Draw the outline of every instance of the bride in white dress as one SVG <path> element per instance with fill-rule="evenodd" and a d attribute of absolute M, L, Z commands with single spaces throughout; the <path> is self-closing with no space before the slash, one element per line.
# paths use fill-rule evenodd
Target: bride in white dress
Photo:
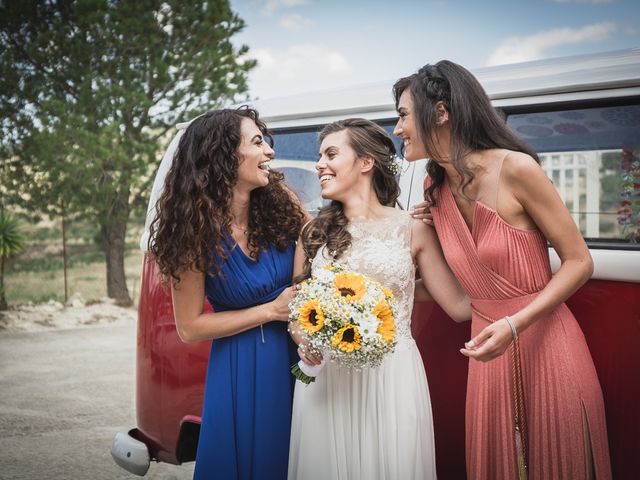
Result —
<path fill-rule="evenodd" d="M 328 125 L 320 134 L 320 157 L 317 166 L 323 198 L 333 200 L 304 229 L 297 247 L 294 274 L 298 280 L 315 272 L 333 260 L 347 265 L 349 269 L 368 275 L 392 290 L 397 301 L 399 314 L 396 319 L 396 348 L 379 367 L 356 371 L 329 360 L 311 385 L 296 382 L 294 398 L 288 476 L 290 480 L 319 480 L 436 479 L 435 450 L 431 407 L 427 380 L 421 356 L 411 335 L 411 316 L 414 298 L 415 272 L 417 266 L 423 279 L 416 289 L 422 299 L 434 299 L 457 321 L 469 320 L 471 314 L 469 301 L 447 265 L 434 231 L 419 220 L 412 219 L 408 213 L 392 208 L 399 194 L 394 168 L 395 146 L 383 129 L 368 120 L 348 119 Z M 298 351 L 302 360 L 311 365 L 317 365 L 321 359 L 302 343 Z M 299 334 L 293 337 L 300 344 Z"/>

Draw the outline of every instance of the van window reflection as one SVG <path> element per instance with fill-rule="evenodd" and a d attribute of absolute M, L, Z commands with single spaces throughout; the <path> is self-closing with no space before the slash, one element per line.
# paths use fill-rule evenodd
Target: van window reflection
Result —
<path fill-rule="evenodd" d="M 640 105 L 616 106 L 552 111 L 510 115 L 506 121 L 513 130 L 538 151 L 542 166 L 556 187 L 585 238 L 615 240 L 640 244 Z"/>

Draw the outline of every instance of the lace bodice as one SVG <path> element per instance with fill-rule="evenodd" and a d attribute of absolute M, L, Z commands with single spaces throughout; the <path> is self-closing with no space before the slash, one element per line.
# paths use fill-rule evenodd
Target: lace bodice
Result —
<path fill-rule="evenodd" d="M 351 247 L 336 261 L 346 265 L 350 269 L 369 276 L 380 282 L 383 286 L 392 290 L 398 305 L 398 317 L 396 321 L 397 340 L 411 338 L 411 315 L 413 306 L 415 270 L 411 252 L 411 217 L 407 212 L 397 211 L 382 219 L 369 220 L 365 219 L 356 219 L 351 221 L 348 228 L 352 236 Z M 324 247 L 318 251 L 312 263 L 312 275 L 333 260 Z"/>

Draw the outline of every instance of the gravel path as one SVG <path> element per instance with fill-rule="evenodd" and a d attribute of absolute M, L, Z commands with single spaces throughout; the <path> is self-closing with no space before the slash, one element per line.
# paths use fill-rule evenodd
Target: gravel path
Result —
<path fill-rule="evenodd" d="M 125 316 L 110 320 L 106 316 L 93 323 L 77 323 L 77 318 L 61 329 L 55 321 L 47 322 L 53 325 L 34 329 L 13 327 L 0 329 L 0 479 L 76 479 L 105 480 L 141 478 L 130 474 L 116 465 L 110 455 L 112 437 L 121 428 L 135 424 L 134 400 L 135 382 L 135 311 L 128 310 L 129 320 Z M 180 466 L 153 463 L 145 479 L 191 479 L 193 472 L 193 463 Z M 95 312 L 89 312 L 87 318 L 91 319 Z"/>

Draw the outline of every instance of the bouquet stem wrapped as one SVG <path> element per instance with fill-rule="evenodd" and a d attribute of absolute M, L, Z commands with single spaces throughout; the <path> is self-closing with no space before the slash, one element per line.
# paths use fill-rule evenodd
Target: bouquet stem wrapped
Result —
<path fill-rule="evenodd" d="M 301 360 L 297 363 L 292 366 L 291 371 L 294 376 L 303 383 L 308 384 L 315 382 L 315 379 L 326 364 L 326 357 L 324 357 L 321 363 L 317 365 L 310 365 Z"/>

